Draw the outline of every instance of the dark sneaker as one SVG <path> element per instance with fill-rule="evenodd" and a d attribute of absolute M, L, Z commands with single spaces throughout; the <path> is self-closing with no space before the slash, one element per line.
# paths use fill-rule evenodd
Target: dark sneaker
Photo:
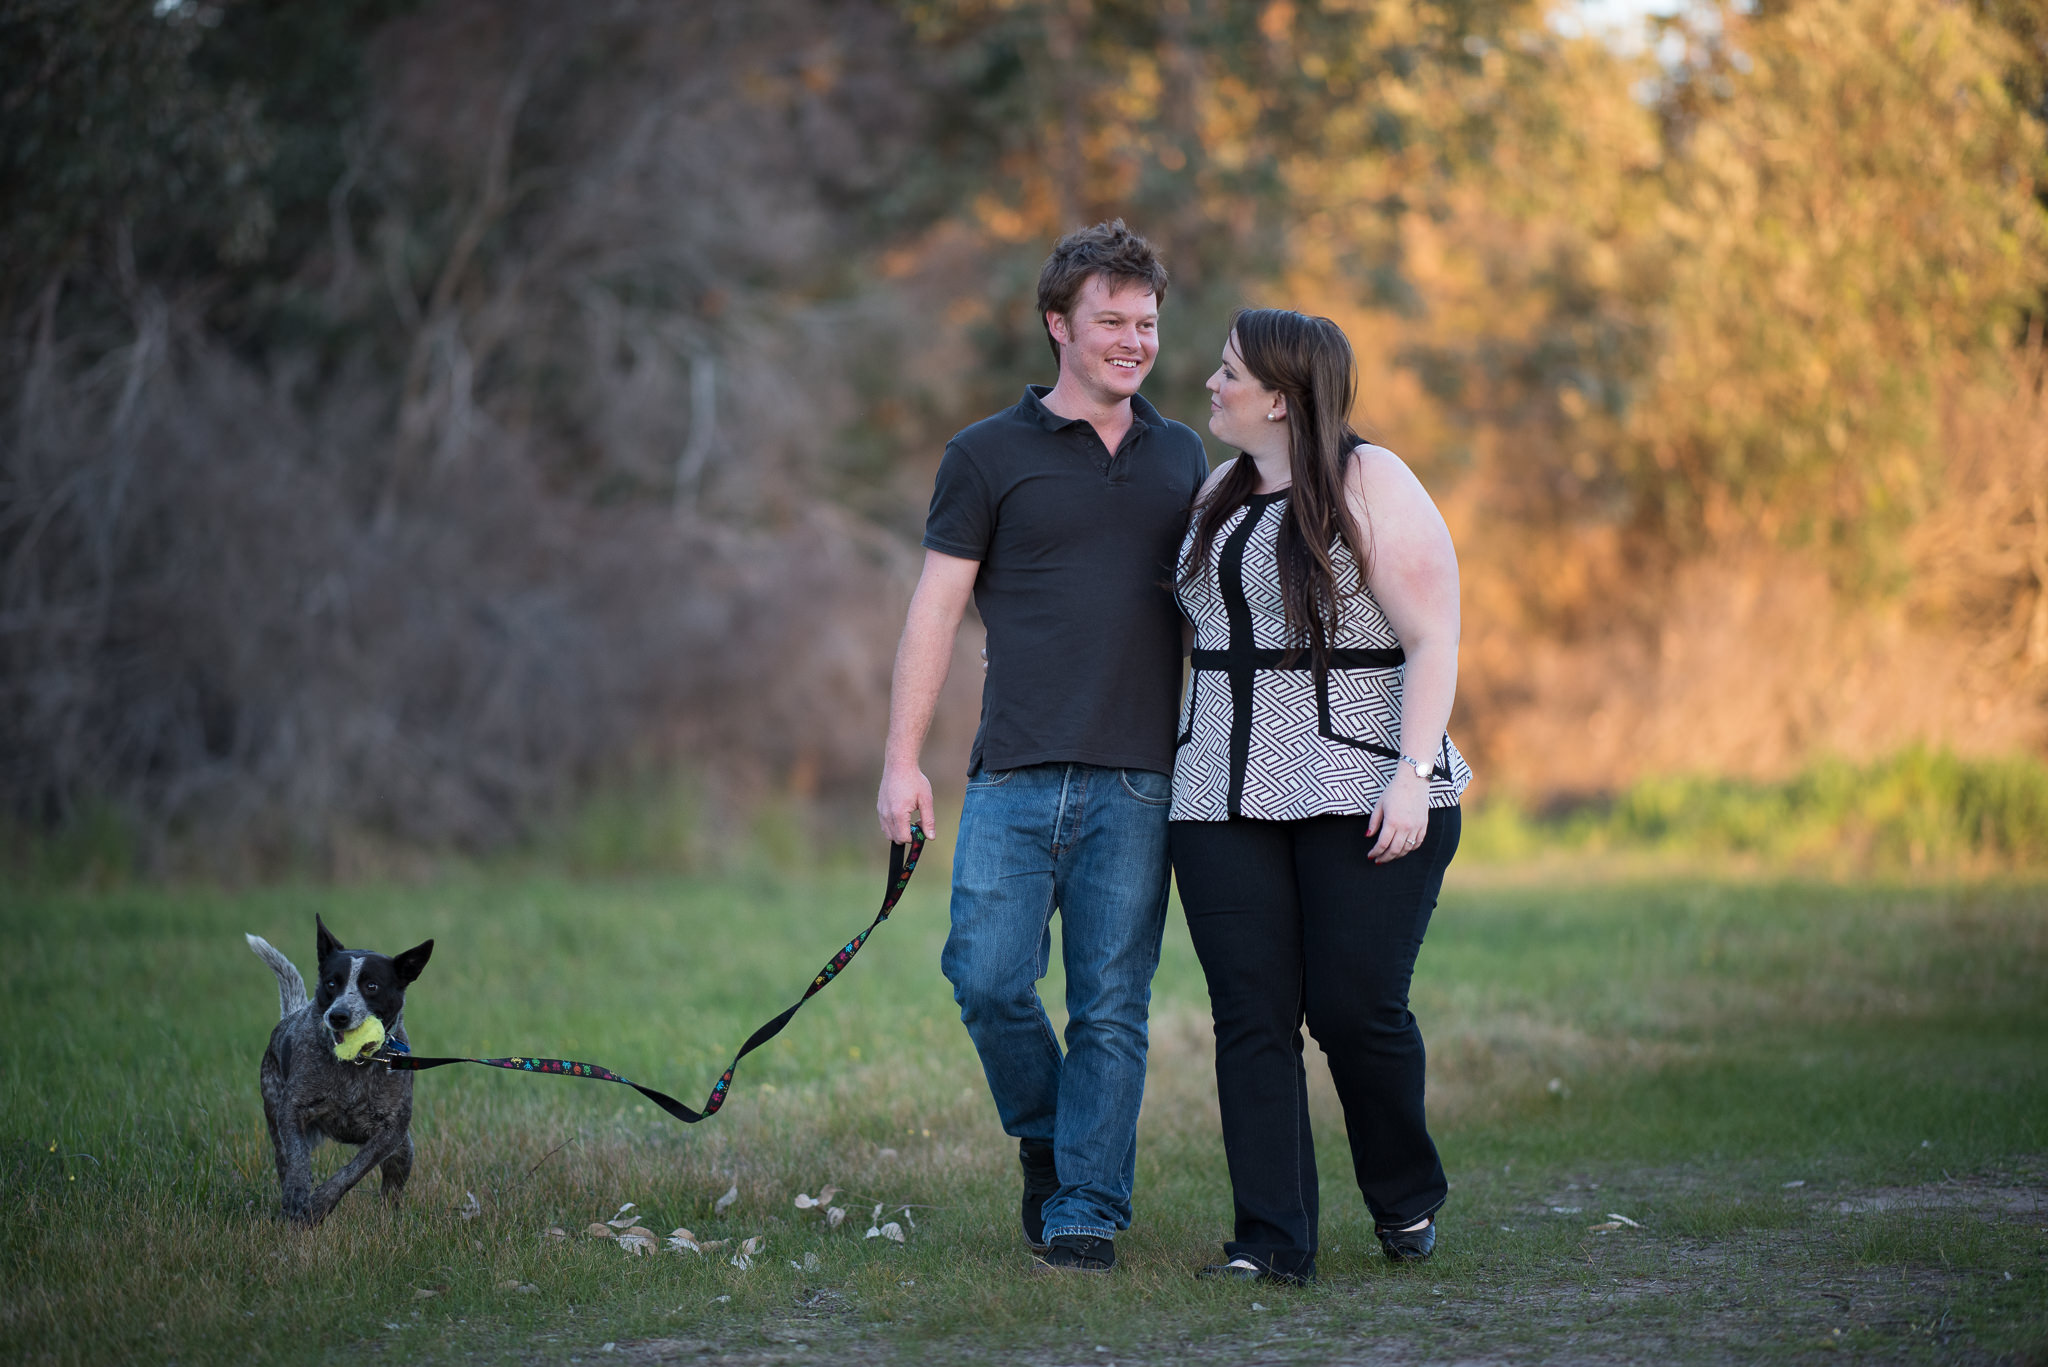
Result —
<path fill-rule="evenodd" d="M 1436 1240 L 1436 1223 L 1433 1218 L 1420 1229 L 1408 1230 L 1377 1226 L 1375 1232 L 1387 1257 L 1398 1262 L 1419 1262 L 1427 1260 L 1432 1256 Z"/>
<path fill-rule="evenodd" d="M 1085 1235 L 1061 1235 L 1053 1238 L 1038 1259 L 1040 1266 L 1056 1270 L 1107 1273 L 1113 1268 L 1115 1256 L 1113 1240 Z"/>
<path fill-rule="evenodd" d="M 1043 1204 L 1059 1190 L 1052 1146 L 1038 1141 L 1020 1140 L 1019 1156 L 1024 1176 L 1021 1219 L 1025 1241 L 1034 1254 L 1043 1254 L 1045 1250 Z"/>

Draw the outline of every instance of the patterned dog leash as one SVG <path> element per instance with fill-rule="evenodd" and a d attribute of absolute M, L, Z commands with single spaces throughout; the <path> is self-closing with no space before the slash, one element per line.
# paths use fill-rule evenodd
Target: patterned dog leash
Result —
<path fill-rule="evenodd" d="M 596 1064 L 564 1059 L 524 1057 L 489 1058 L 417 1056 L 401 1041 L 387 1039 L 383 1051 L 371 1059 L 397 1071 L 419 1071 L 463 1062 L 530 1073 L 544 1073 L 614 1082 L 632 1087 L 667 1113 L 686 1124 L 694 1124 L 716 1114 L 726 1100 L 740 1060 L 778 1035 L 801 1007 L 843 971 L 877 927 L 887 920 L 899 901 L 917 865 L 926 838 L 920 828 L 913 826 L 909 843 L 892 845 L 889 883 L 879 912 L 869 926 L 847 943 L 816 976 L 800 999 L 750 1035 L 714 1086 L 702 1111 L 695 1110 L 670 1096 L 634 1082 Z"/>

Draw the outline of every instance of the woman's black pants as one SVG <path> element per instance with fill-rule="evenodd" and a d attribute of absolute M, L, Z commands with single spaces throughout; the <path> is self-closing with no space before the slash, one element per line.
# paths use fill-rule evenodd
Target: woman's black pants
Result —
<path fill-rule="evenodd" d="M 1345 1116 L 1357 1182 L 1377 1226 L 1399 1228 L 1434 1214 L 1447 1197 L 1447 1182 L 1424 1115 L 1425 1055 L 1420 1031 L 1407 1003 L 1412 970 L 1461 830 L 1456 806 L 1431 809 L 1426 836 L 1414 852 L 1382 865 L 1371 862 L 1366 816 L 1325 816 L 1293 821 L 1172 822 L 1171 851 L 1180 896 L 1211 995 L 1222 1125 L 1235 1206 L 1235 1237 L 1224 1250 L 1285 1274 L 1312 1276 L 1317 1245 L 1318 1189 L 1300 1031 L 1304 1020 L 1326 1057 Z"/>

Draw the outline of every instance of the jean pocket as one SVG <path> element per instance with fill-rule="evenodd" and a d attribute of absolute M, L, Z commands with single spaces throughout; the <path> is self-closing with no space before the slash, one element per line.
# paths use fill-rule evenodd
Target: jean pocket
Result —
<path fill-rule="evenodd" d="M 1011 770 L 989 771 L 983 768 L 970 775 L 967 786 L 970 790 L 994 788 L 1006 784 L 1017 771 Z"/>
<path fill-rule="evenodd" d="M 1148 805 L 1161 806 L 1169 804 L 1172 798 L 1172 780 L 1170 775 L 1154 771 L 1134 769 L 1120 769 L 1119 776 L 1123 787 L 1130 796 Z"/>

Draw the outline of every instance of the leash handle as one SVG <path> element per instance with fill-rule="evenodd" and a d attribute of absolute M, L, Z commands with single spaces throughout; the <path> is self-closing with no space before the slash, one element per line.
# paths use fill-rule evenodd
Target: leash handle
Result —
<path fill-rule="evenodd" d="M 406 1044 L 390 1038 L 374 1060 L 395 1071 L 421 1071 L 457 1063 L 469 1063 L 515 1071 L 587 1078 L 630 1086 L 682 1124 L 695 1124 L 717 1113 L 727 1099 L 740 1061 L 780 1033 L 800 1008 L 842 972 L 874 932 L 893 913 L 914 873 L 925 843 L 925 834 L 914 824 L 909 843 L 891 845 L 889 878 L 880 910 L 868 926 L 840 949 L 818 973 L 797 1001 L 751 1034 L 711 1090 L 703 1110 L 696 1110 L 668 1095 L 641 1085 L 596 1064 L 573 1060 L 531 1057 L 479 1058 L 463 1056 L 425 1057 L 412 1054 Z"/>

